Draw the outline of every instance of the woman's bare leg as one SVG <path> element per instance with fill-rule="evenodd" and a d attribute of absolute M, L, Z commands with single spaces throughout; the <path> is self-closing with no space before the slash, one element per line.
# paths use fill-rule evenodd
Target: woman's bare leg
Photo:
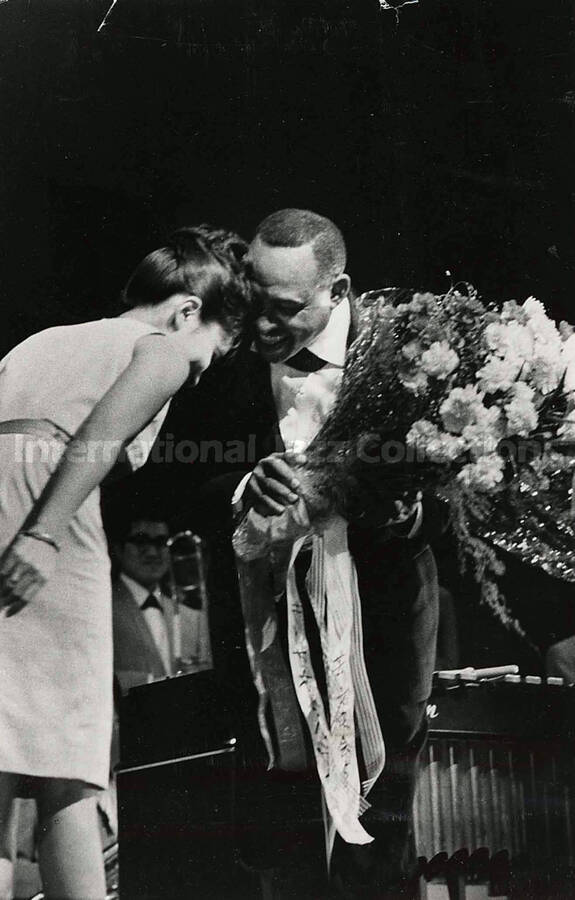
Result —
<path fill-rule="evenodd" d="M 13 863 L 15 855 L 14 798 L 18 784 L 19 776 L 12 773 L 0 773 L 0 900 L 11 900 L 13 889 Z"/>
<path fill-rule="evenodd" d="M 39 862 L 44 892 L 47 900 L 104 900 L 106 893 L 104 865 L 97 815 L 96 798 L 82 782 L 56 779 L 46 779 L 41 786 L 38 796 L 39 834 Z"/>

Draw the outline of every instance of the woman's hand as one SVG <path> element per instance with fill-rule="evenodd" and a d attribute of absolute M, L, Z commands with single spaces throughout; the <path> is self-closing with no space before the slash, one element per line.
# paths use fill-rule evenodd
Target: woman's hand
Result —
<path fill-rule="evenodd" d="M 16 614 L 32 599 L 52 575 L 57 562 L 57 551 L 53 545 L 19 533 L 6 551 L 0 561 L 0 608 L 6 608 L 8 616 Z"/>

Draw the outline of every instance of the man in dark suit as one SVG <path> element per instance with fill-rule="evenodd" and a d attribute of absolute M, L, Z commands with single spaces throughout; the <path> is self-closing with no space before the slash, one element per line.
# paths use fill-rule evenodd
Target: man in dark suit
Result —
<path fill-rule="evenodd" d="M 252 508 L 267 517 L 298 501 L 298 486 L 290 462 L 306 447 L 329 413 L 341 379 L 347 348 L 357 333 L 343 239 L 333 222 L 303 210 L 282 210 L 260 224 L 246 259 L 251 277 L 262 298 L 262 310 L 256 324 L 256 348 L 246 349 L 228 366 L 207 374 L 192 397 L 180 397 L 166 426 L 172 437 L 192 437 L 196 428 L 192 465 L 166 467 L 173 474 L 173 503 L 188 488 L 193 498 L 193 526 L 210 536 L 212 551 L 211 581 L 212 641 L 215 668 L 229 691 L 244 692 L 237 726 L 248 753 L 257 752 L 249 725 L 256 722 L 256 692 L 244 693 L 249 675 L 230 539 L 234 522 Z M 417 503 L 406 520 L 391 528 L 388 523 L 394 498 L 380 498 L 348 524 L 348 543 L 357 570 L 362 608 L 365 662 L 387 750 L 387 765 L 369 796 L 371 807 L 361 820 L 375 842 L 364 846 L 336 843 L 332 869 L 335 884 L 344 896 L 368 896 L 370 891 L 389 890 L 394 897 L 411 870 L 410 818 L 417 759 L 426 735 L 425 708 L 431 685 L 438 615 L 436 568 L 426 537 L 427 516 Z M 287 776 L 274 782 L 276 838 L 269 815 L 253 840 L 251 861 L 266 867 L 291 857 L 285 846 L 297 844 L 295 818 L 314 815 L 310 808 L 291 813 L 304 795 L 313 794 L 319 811 L 317 784 L 312 776 L 297 783 Z M 309 644 L 318 661 L 317 639 L 310 621 Z M 378 496 L 377 485 L 365 495 Z M 206 437 L 215 450 L 209 457 Z"/>

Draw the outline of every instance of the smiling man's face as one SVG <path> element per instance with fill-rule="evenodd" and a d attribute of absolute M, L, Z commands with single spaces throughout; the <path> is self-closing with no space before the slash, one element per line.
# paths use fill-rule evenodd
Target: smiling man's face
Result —
<path fill-rule="evenodd" d="M 256 344 L 261 355 L 269 362 L 283 362 L 305 347 L 309 346 L 328 324 L 333 309 L 342 298 L 333 292 L 333 281 L 321 283 L 318 266 L 311 243 L 296 247 L 276 247 L 268 245 L 257 237 L 252 243 L 246 260 L 250 276 L 261 292 L 262 302 L 262 313 L 256 323 Z"/>

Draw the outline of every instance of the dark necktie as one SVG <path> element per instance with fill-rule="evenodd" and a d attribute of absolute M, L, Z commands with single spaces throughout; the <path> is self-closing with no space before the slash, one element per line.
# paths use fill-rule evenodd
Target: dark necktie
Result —
<path fill-rule="evenodd" d="M 302 372 L 309 373 L 318 371 L 326 366 L 326 361 L 321 359 L 306 348 L 303 348 L 292 357 L 285 361 L 285 365 Z"/>
<path fill-rule="evenodd" d="M 153 608 L 157 609 L 163 613 L 162 607 L 157 598 L 153 593 L 150 593 L 141 607 L 142 611 Z"/>

